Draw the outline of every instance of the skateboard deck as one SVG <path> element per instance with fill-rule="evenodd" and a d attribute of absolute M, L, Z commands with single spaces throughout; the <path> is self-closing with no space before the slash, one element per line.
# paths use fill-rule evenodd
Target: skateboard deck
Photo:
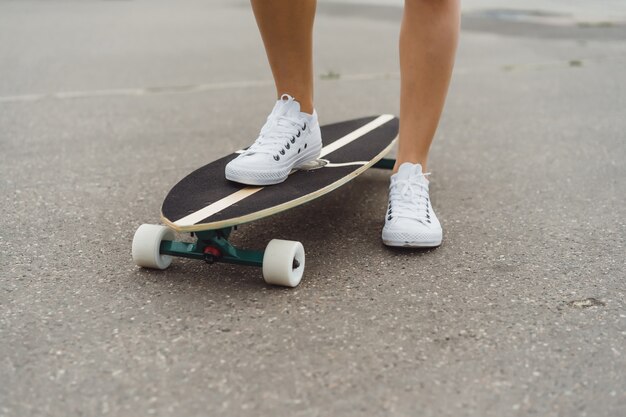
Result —
<path fill-rule="evenodd" d="M 161 220 L 168 227 L 180 232 L 195 232 L 221 229 L 256 220 L 305 203 L 328 193 L 354 178 L 381 160 L 391 149 L 398 133 L 399 120 L 390 114 L 362 118 L 321 126 L 323 146 L 320 158 L 303 169 L 294 170 L 285 182 L 268 186 L 248 186 L 226 180 L 224 173 L 226 164 L 236 157 L 240 151 L 214 161 L 194 171 L 176 184 L 166 196 L 161 209 Z"/>

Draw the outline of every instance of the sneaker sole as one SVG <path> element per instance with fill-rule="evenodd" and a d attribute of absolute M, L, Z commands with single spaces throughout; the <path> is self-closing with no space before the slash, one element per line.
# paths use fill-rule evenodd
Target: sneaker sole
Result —
<path fill-rule="evenodd" d="M 436 247 L 441 245 L 443 237 L 441 233 L 427 232 L 419 232 L 415 233 L 403 232 L 394 232 L 384 231 L 381 236 L 384 244 L 388 246 L 399 247 L 430 248 Z"/>
<path fill-rule="evenodd" d="M 228 180 L 247 185 L 258 186 L 265 186 L 278 184 L 284 182 L 292 171 L 303 165 L 316 160 L 321 156 L 321 145 L 318 150 L 313 150 L 312 155 L 303 155 L 300 159 L 296 160 L 291 167 L 285 168 L 280 171 L 267 171 L 263 172 L 255 171 L 244 171 L 226 168 L 225 176 Z"/>
<path fill-rule="evenodd" d="M 434 248 L 440 246 L 442 243 L 442 241 L 421 242 L 401 241 L 395 241 L 383 240 L 383 242 L 386 246 L 395 247 L 399 247 L 422 248 Z"/>

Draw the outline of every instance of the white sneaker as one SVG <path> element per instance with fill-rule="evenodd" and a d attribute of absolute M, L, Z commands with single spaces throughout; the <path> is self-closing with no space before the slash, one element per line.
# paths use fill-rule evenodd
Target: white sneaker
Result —
<path fill-rule="evenodd" d="M 225 175 L 228 180 L 249 185 L 270 185 L 280 183 L 286 180 L 291 170 L 316 159 L 320 156 L 322 145 L 321 133 L 316 111 L 311 115 L 300 111 L 300 104 L 287 94 L 283 94 L 274 107 L 254 144 L 226 165 Z"/>
<path fill-rule="evenodd" d="M 384 227 L 382 233 L 383 244 L 390 246 L 411 247 L 435 247 L 440 245 L 442 241 L 442 229 L 430 202 L 428 187 L 429 183 L 424 174 L 420 164 L 403 163 L 396 174 L 392 175 L 389 190 L 389 204 Z"/>

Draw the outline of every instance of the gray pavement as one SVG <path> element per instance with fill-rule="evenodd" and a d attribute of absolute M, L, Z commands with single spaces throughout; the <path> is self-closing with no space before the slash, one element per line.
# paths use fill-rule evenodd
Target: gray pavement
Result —
<path fill-rule="evenodd" d="M 301 240 L 307 250 L 307 271 L 297 289 L 266 287 L 257 269 L 178 260 L 165 272 L 136 269 L 130 257 L 130 241 L 138 224 L 157 222 L 160 204 L 167 190 L 190 170 L 249 143 L 264 119 L 274 90 L 251 12 L 245 3 L 226 1 L 0 1 L 0 301 L 0 416 L 142 415 L 395 416 L 626 416 L 626 243 L 626 84 L 626 29 L 622 24 L 555 27 L 499 20 L 491 15 L 467 16 L 447 108 L 431 154 L 432 198 L 444 228 L 444 246 L 432 251 L 387 250 L 380 242 L 388 173 L 370 171 L 340 190 L 310 204 L 239 228 L 234 241 L 246 247 L 261 248 L 272 238 Z M 397 11 L 384 7 L 321 2 L 316 26 L 317 108 L 323 123 L 367 115 L 398 111 Z M 328 72 L 339 74 L 339 79 L 325 79 Z"/>

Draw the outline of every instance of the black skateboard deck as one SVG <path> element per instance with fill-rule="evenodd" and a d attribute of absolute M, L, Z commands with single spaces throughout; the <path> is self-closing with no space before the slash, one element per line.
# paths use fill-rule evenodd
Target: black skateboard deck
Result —
<path fill-rule="evenodd" d="M 193 232 L 220 229 L 252 221 L 306 203 L 335 189 L 359 175 L 384 157 L 390 150 L 398 133 L 399 120 L 390 114 L 363 118 L 327 125 L 321 127 L 323 147 L 320 159 L 311 165 L 309 169 L 293 171 L 284 183 L 262 187 L 242 185 L 225 179 L 224 171 L 226 164 L 237 156 L 240 151 L 214 161 L 196 170 L 177 183 L 166 196 L 161 209 L 161 219 L 169 228 L 182 232 Z"/>

